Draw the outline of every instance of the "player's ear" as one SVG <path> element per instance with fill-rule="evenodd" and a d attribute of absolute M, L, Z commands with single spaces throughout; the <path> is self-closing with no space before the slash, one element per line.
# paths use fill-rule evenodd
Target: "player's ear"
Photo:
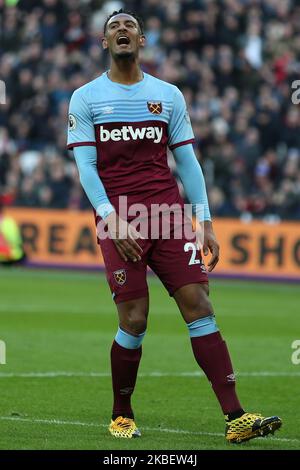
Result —
<path fill-rule="evenodd" d="M 145 35 L 140 35 L 139 44 L 140 42 L 140 47 L 144 47 L 145 45 L 146 40 Z"/>
<path fill-rule="evenodd" d="M 103 49 L 107 49 L 108 48 L 108 44 L 106 39 L 105 36 L 104 36 L 101 41 L 102 43 L 102 45 Z"/>

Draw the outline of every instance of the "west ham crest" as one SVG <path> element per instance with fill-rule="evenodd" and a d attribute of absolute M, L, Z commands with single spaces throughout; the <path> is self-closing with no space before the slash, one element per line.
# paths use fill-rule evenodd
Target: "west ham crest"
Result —
<path fill-rule="evenodd" d="M 148 109 L 152 114 L 156 114 L 157 115 L 162 113 L 162 103 L 160 102 L 147 102 Z"/>
<path fill-rule="evenodd" d="M 117 284 L 122 285 L 126 282 L 126 273 L 125 269 L 120 269 L 114 272 L 113 271 L 114 278 L 117 283 Z"/>

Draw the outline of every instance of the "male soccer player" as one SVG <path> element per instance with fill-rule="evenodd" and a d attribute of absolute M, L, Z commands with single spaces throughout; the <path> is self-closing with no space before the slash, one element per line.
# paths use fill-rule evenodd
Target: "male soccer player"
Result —
<path fill-rule="evenodd" d="M 148 292 L 146 280 L 147 264 L 157 274 L 169 293 L 174 298 L 187 325 L 195 358 L 210 382 L 225 416 L 226 424 L 225 438 L 231 442 L 240 442 L 262 435 L 272 433 L 282 425 L 278 416 L 267 417 L 245 412 L 238 399 L 235 389 L 235 378 L 228 350 L 216 324 L 211 304 L 208 297 L 208 277 L 195 242 L 187 241 L 184 235 L 180 238 L 174 236 L 174 225 L 170 231 L 170 238 L 140 236 L 127 213 L 121 216 L 120 197 L 127 196 L 127 205 L 142 204 L 147 209 L 154 204 L 183 205 L 176 182 L 167 164 L 167 146 L 173 153 L 179 175 L 190 203 L 203 205 L 204 234 L 203 253 L 212 252 L 207 271 L 212 271 L 219 260 L 219 249 L 212 226 L 203 175 L 193 150 L 194 137 L 183 96 L 178 88 L 143 72 L 139 65 L 139 49 L 145 45 L 142 21 L 134 14 L 121 10 L 109 16 L 104 27 L 103 48 L 109 51 L 112 65 L 107 72 L 75 91 L 71 99 L 69 113 L 68 149 L 73 149 L 82 185 L 96 213 L 96 221 L 102 220 L 107 226 L 109 237 L 99 237 L 106 268 L 107 277 L 119 315 L 119 328 L 111 348 L 111 364 L 114 399 L 110 432 L 114 437 L 133 438 L 141 435 L 135 423 L 131 402 L 142 352 L 142 343 L 146 330 L 148 310 Z"/>

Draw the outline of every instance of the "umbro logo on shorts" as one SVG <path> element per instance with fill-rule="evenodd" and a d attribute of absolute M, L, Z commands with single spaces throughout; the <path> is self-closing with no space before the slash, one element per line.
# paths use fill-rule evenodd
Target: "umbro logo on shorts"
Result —
<path fill-rule="evenodd" d="M 118 270 L 113 272 L 114 278 L 117 283 L 117 284 L 121 285 L 125 284 L 126 280 L 126 273 L 125 269 L 120 269 Z"/>
<path fill-rule="evenodd" d="M 100 126 L 100 142 L 106 142 L 110 140 L 115 141 L 122 141 L 136 140 L 141 139 L 139 140 L 147 139 L 152 140 L 156 143 L 160 143 L 162 139 L 163 133 L 163 127 L 147 127 L 135 128 L 129 125 L 130 126 L 123 126 L 118 129 L 114 129 L 110 130 L 106 129 L 102 126 Z"/>
<path fill-rule="evenodd" d="M 206 267 L 203 261 L 201 261 L 200 266 L 201 271 L 204 273 L 206 273 Z"/>

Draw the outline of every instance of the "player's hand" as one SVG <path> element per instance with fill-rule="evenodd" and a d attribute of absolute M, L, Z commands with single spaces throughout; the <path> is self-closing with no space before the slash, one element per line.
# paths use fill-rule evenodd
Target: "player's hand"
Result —
<path fill-rule="evenodd" d="M 111 212 L 105 219 L 111 238 L 114 242 L 116 246 L 118 252 L 123 260 L 126 261 L 129 259 L 135 262 L 141 260 L 142 249 L 136 240 L 139 238 L 143 238 L 132 225 L 118 216 L 117 212 Z"/>
<path fill-rule="evenodd" d="M 216 237 L 214 233 L 211 221 L 205 221 L 204 224 L 204 241 L 202 249 L 203 251 L 204 256 L 207 256 L 210 252 L 212 255 L 210 260 L 208 264 L 208 271 L 210 272 L 214 269 L 217 264 L 219 260 L 219 245 L 217 241 Z"/>

